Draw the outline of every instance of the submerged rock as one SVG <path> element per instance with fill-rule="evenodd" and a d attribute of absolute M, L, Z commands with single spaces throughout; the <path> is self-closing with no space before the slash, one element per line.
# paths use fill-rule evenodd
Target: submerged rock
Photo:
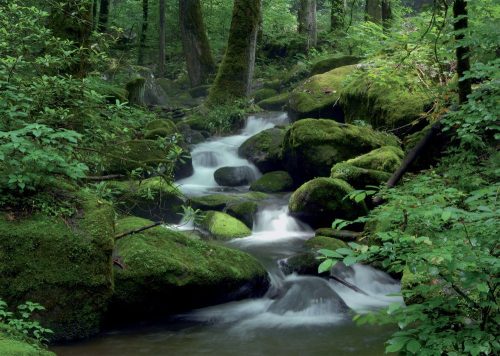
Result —
<path fill-rule="evenodd" d="M 239 147 L 238 151 L 239 155 L 247 159 L 256 165 L 261 172 L 265 173 L 282 169 L 282 163 L 281 154 L 283 139 L 285 135 L 285 130 L 278 128 L 272 128 L 263 131 L 253 136 L 247 140 Z"/>
<path fill-rule="evenodd" d="M 110 317 L 130 321 L 137 318 L 154 317 L 184 310 L 235 300 L 263 295 L 269 285 L 267 272 L 257 260 L 247 253 L 201 240 L 163 227 L 156 227 L 143 232 L 127 236 L 117 241 L 115 255 L 122 261 L 123 269 L 115 267 L 115 289 Z M 133 217 L 118 220 L 117 231 L 128 231 L 150 224 L 150 221 Z"/>
<path fill-rule="evenodd" d="M 256 179 L 255 173 L 250 167 L 246 166 L 241 166 L 237 167 L 224 167 L 217 169 L 214 173 L 214 178 L 217 183 L 221 186 L 229 186 L 231 187 L 248 185 Z"/>
<path fill-rule="evenodd" d="M 114 240 L 114 211 L 111 205 L 85 193 L 76 193 L 82 202 L 80 211 L 76 217 L 66 222 L 62 219 L 50 217 L 38 213 L 31 216 L 13 219 L 6 214 L 0 213 L 0 297 L 10 305 L 17 305 L 24 301 L 34 301 L 44 306 L 46 310 L 37 313 L 43 321 L 42 325 L 53 330 L 54 334 L 50 336 L 51 340 L 71 340 L 89 337 L 99 331 L 102 317 L 107 307 L 113 291 L 111 258 Z"/>
<path fill-rule="evenodd" d="M 349 193 L 354 190 L 349 184 L 342 180 L 330 178 L 316 178 L 304 184 L 293 193 L 290 199 L 289 208 L 291 214 L 315 228 L 331 226 L 331 223 L 337 218 L 349 220 L 353 220 L 360 216 L 365 215 L 367 211 L 364 203 L 357 203 L 345 197 Z"/>
<path fill-rule="evenodd" d="M 244 223 L 237 219 L 225 213 L 214 211 L 210 211 L 206 213 L 206 214 L 200 226 L 209 232 L 208 233 L 215 239 L 220 240 L 229 240 L 235 238 L 239 238 L 243 237 L 250 236 L 252 232 Z"/>
<path fill-rule="evenodd" d="M 346 124 L 341 124 L 331 120 L 315 119 L 304 119 L 293 124 L 286 132 L 283 142 L 283 160 L 285 168 L 293 176 L 295 183 L 302 183 L 316 177 L 326 177 L 330 175 L 331 167 L 335 164 L 368 152 L 379 147 L 388 145 L 397 146 L 399 142 L 395 136 L 373 130 L 369 128 Z"/>
<path fill-rule="evenodd" d="M 250 190 L 268 193 L 275 193 L 282 192 L 291 191 L 293 187 L 293 180 L 291 176 L 285 171 L 273 171 L 265 174 L 260 178 L 252 183 L 250 186 Z"/>

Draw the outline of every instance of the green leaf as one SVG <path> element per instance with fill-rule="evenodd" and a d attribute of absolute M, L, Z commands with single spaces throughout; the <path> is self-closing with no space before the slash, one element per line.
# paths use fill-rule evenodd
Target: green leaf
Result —
<path fill-rule="evenodd" d="M 324 261 L 318 266 L 318 273 L 320 273 L 320 274 L 331 270 L 331 269 L 334 265 L 337 262 L 331 259 L 328 259 Z"/>
<path fill-rule="evenodd" d="M 417 353 L 421 348 L 421 346 L 419 342 L 415 340 L 411 340 L 406 346 L 406 348 L 409 352 L 413 354 L 417 354 Z"/>
<path fill-rule="evenodd" d="M 446 222 L 447 221 L 451 218 L 452 214 L 451 210 L 444 210 L 441 216 L 441 219 Z"/>
<path fill-rule="evenodd" d="M 326 249 L 321 249 L 317 251 L 319 252 L 317 253 L 324 255 L 324 256 L 338 259 L 342 259 L 343 257 L 342 255 L 334 251 Z"/>

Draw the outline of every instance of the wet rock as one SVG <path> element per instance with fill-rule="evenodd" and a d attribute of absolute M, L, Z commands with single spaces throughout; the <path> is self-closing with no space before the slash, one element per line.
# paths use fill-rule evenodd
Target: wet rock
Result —
<path fill-rule="evenodd" d="M 244 223 L 237 219 L 227 214 L 220 212 L 214 211 L 210 211 L 206 213 L 206 214 L 200 226 L 207 231 L 214 238 L 220 240 L 229 240 L 234 238 L 238 238 L 245 237 L 251 235 L 251 231 Z"/>
<path fill-rule="evenodd" d="M 239 155 L 247 159 L 256 165 L 261 172 L 265 173 L 282 169 L 282 162 L 281 155 L 283 139 L 285 135 L 285 130 L 280 128 L 272 128 L 263 131 L 245 141 L 238 150 Z"/>
<path fill-rule="evenodd" d="M 262 177 L 255 181 L 250 185 L 250 190 L 268 193 L 275 193 L 282 192 L 291 191 L 293 187 L 293 180 L 291 176 L 285 171 L 276 171 L 264 174 Z"/>
<path fill-rule="evenodd" d="M 251 168 L 247 166 L 241 166 L 237 167 L 224 167 L 217 169 L 214 173 L 214 177 L 216 182 L 221 186 L 229 186 L 231 187 L 248 185 L 256 179 L 255 174 Z"/>
<path fill-rule="evenodd" d="M 289 100 L 290 94 L 286 92 L 286 93 L 279 94 L 262 100 L 257 103 L 259 107 L 260 107 L 265 110 L 276 111 L 284 110 Z"/>

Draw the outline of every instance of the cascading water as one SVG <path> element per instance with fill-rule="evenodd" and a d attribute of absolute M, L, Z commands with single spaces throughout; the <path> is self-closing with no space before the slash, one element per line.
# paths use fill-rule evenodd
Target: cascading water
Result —
<path fill-rule="evenodd" d="M 281 271 L 278 261 L 286 259 L 304 250 L 304 242 L 315 234 L 312 229 L 288 214 L 288 196 L 276 195 L 261 205 L 254 221 L 253 232 L 251 236 L 230 241 L 229 245 L 252 254 L 263 263 L 269 273 L 271 286 L 266 295 L 261 298 L 228 303 L 201 309 L 176 317 L 166 324 L 109 334 L 76 348 L 57 348 L 57 353 L 72 355 L 212 355 L 318 355 L 332 354 L 383 355 L 383 341 L 392 330 L 379 327 L 356 326 L 350 322 L 351 310 L 361 313 L 396 302 L 402 303 L 401 297 L 387 296 L 399 292 L 399 284 L 387 275 L 370 267 L 358 265 L 348 268 L 339 265 L 334 268 L 334 274 L 362 290 L 365 294 L 354 291 L 335 281 L 312 276 L 291 274 L 287 276 Z M 220 187 L 212 177 L 216 169 L 226 166 L 247 166 L 259 175 L 257 168 L 245 159 L 238 157 L 237 149 L 245 140 L 261 131 L 286 122 L 287 117 L 284 113 L 267 117 L 250 117 L 240 135 L 213 139 L 195 146 L 192 151 L 194 171 L 192 176 L 177 182 L 186 195 L 197 196 L 228 188 Z M 239 189 L 230 188 L 231 193 L 244 192 L 248 189 L 244 187 Z"/>

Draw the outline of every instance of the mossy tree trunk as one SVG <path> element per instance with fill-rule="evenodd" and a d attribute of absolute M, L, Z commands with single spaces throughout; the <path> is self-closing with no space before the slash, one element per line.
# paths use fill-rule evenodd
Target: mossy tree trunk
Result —
<path fill-rule="evenodd" d="M 331 0 L 331 32 L 341 30 L 344 28 L 344 25 L 345 9 L 343 0 Z"/>
<path fill-rule="evenodd" d="M 182 42 L 186 61 L 189 79 L 192 87 L 195 87 L 205 83 L 209 75 L 215 72 L 215 64 L 212 56 L 208 39 L 202 15 L 200 0 L 179 0 L 179 12 Z"/>
<path fill-rule="evenodd" d="M 388 21 L 392 16 L 392 12 L 391 7 L 390 0 L 366 0 L 365 15 L 365 20 L 370 21 L 377 24 L 384 25 L 384 27 L 388 26 Z"/>
<path fill-rule="evenodd" d="M 141 33 L 139 41 L 138 62 L 139 65 L 143 65 L 145 61 L 146 41 L 147 32 L 149 23 L 148 24 L 149 4 L 149 0 L 143 0 L 142 3 L 142 18 Z"/>
<path fill-rule="evenodd" d="M 109 8 L 110 4 L 109 0 L 102 0 L 100 1 L 99 20 L 99 24 L 98 29 L 100 32 L 104 32 L 108 29 L 107 28 L 109 13 Z"/>
<path fill-rule="evenodd" d="M 455 21 L 454 23 L 455 39 L 459 45 L 456 47 L 457 73 L 459 79 L 458 84 L 459 104 L 463 104 L 467 101 L 467 97 L 471 92 L 471 79 L 463 79 L 465 72 L 470 71 L 470 65 L 469 58 L 470 48 L 467 46 L 461 43 L 465 37 L 464 32 L 468 27 L 468 17 L 467 4 L 466 0 L 455 0 L 453 6 L 453 13 Z"/>
<path fill-rule="evenodd" d="M 248 96 L 250 92 L 255 63 L 255 57 L 257 36 L 261 13 L 261 0 L 235 0 L 227 49 L 222 63 L 220 67 L 214 84 L 210 92 L 208 100 L 208 105 L 215 105 L 225 103 L 238 98 L 244 98 Z"/>
<path fill-rule="evenodd" d="M 158 74 L 161 78 L 165 72 L 165 65 L 166 49 L 165 47 L 166 43 L 166 19 L 165 14 L 166 4 L 166 0 L 159 0 L 159 43 Z"/>
<path fill-rule="evenodd" d="M 95 29 L 96 24 L 98 20 L 98 1 L 100 0 L 93 0 L 92 3 L 92 29 Z"/>
<path fill-rule="evenodd" d="M 317 45 L 317 20 L 316 22 L 317 7 L 316 0 L 300 0 L 298 14 L 298 32 L 306 36 L 306 49 L 308 50 L 313 47 Z"/>
<path fill-rule="evenodd" d="M 78 61 L 70 66 L 68 70 L 69 73 L 78 77 L 84 77 L 90 67 L 89 60 L 89 52 L 85 49 L 89 48 L 89 42 L 92 31 L 93 23 L 93 0 L 70 0 L 62 3 L 58 3 L 54 2 L 51 7 L 49 21 L 49 27 L 57 37 L 70 40 L 75 43 L 75 47 L 84 49 L 79 51 L 80 56 Z"/>

